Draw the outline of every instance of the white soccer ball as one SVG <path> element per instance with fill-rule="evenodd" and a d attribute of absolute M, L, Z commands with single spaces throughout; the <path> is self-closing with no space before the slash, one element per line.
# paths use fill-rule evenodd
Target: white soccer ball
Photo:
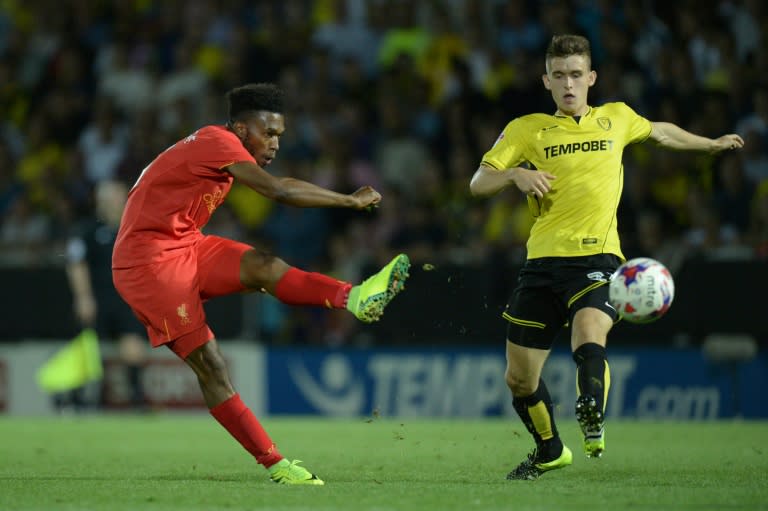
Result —
<path fill-rule="evenodd" d="M 650 258 L 641 257 L 630 260 L 619 266 L 610 278 L 609 289 L 609 300 L 611 304 L 625 320 L 634 323 L 646 323 L 654 321 L 664 315 L 671 306 L 674 296 L 674 282 L 670 272 L 662 263 Z"/>

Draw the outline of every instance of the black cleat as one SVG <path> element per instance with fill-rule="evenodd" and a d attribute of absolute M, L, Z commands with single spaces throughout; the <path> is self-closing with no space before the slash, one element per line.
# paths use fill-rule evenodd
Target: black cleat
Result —
<path fill-rule="evenodd" d="M 566 467 L 572 463 L 572 452 L 567 446 L 563 445 L 562 451 L 559 457 L 548 462 L 542 462 L 537 460 L 537 449 L 535 449 L 528 455 L 527 459 L 522 462 L 512 471 L 506 477 L 507 480 L 535 480 L 545 472 Z"/>

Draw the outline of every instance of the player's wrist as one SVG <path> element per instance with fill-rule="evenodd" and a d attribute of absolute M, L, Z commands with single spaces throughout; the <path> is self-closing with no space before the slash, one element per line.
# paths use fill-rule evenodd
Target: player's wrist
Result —
<path fill-rule="evenodd" d="M 345 196 L 344 202 L 343 206 L 347 208 L 354 209 L 358 209 L 358 210 L 363 208 L 363 202 L 359 198 L 355 196 L 350 194 Z"/>
<path fill-rule="evenodd" d="M 508 185 L 518 185 L 519 181 L 520 173 L 526 170 L 526 169 L 519 167 L 514 167 L 509 169 L 508 175 L 509 181 Z"/>

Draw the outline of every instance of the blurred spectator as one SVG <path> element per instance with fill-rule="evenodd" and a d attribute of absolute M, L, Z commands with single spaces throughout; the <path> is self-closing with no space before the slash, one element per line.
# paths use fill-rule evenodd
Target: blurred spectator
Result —
<path fill-rule="evenodd" d="M 716 210 L 724 225 L 731 226 L 737 230 L 741 239 L 749 228 L 752 211 L 753 199 L 755 192 L 755 185 L 748 180 L 745 174 L 741 158 L 735 152 L 723 156 L 719 163 L 718 182 L 713 193 L 714 203 Z"/>
<path fill-rule="evenodd" d="M 366 75 L 371 76 L 376 72 L 376 62 L 379 45 L 379 36 L 373 27 L 367 23 L 365 19 L 354 19 L 350 4 L 356 4 L 363 12 L 358 14 L 368 16 L 366 2 L 350 2 L 346 0 L 333 0 L 328 2 L 331 6 L 331 12 L 327 19 L 320 21 L 312 35 L 312 41 L 315 46 L 327 49 L 335 62 L 342 63 L 351 60 L 363 69 Z"/>
<path fill-rule="evenodd" d="M 381 98 L 378 110 L 381 127 L 377 152 L 375 156 L 375 164 L 381 176 L 382 181 L 388 186 L 394 188 L 407 197 L 414 198 L 421 195 L 420 190 L 411 185 L 423 173 L 429 158 L 428 150 L 421 141 L 411 136 L 409 130 L 407 111 L 401 107 L 396 97 L 388 95 Z"/>
<path fill-rule="evenodd" d="M 401 222 L 397 226 L 390 241 L 390 246 L 397 251 L 407 253 L 414 263 L 434 263 L 442 260 L 445 253 L 445 244 L 448 240 L 445 227 L 431 208 L 424 204 L 412 203 L 400 213 Z"/>
<path fill-rule="evenodd" d="M 738 120 L 736 127 L 737 132 L 743 136 L 746 142 L 743 156 L 745 171 L 749 180 L 756 184 L 763 180 L 768 179 L 768 91 L 762 86 L 755 89 L 752 93 L 752 111 Z"/>
<path fill-rule="evenodd" d="M 755 255 L 762 260 L 768 260 L 768 180 L 762 182 L 758 188 L 753 206 L 754 214 L 752 218 L 752 225 L 749 234 L 749 240 L 751 245 L 755 251 Z"/>
<path fill-rule="evenodd" d="M 132 115 L 139 111 L 155 106 L 156 79 L 150 71 L 132 63 L 130 54 L 131 48 L 126 41 L 116 41 L 110 46 L 102 49 L 97 61 L 98 68 L 99 92 L 112 99 L 122 112 Z"/>
<path fill-rule="evenodd" d="M 760 24 L 762 3 L 757 0 L 744 0 L 740 1 L 721 1 L 719 7 L 720 14 L 727 20 L 730 30 L 730 34 L 734 41 L 737 55 L 740 62 L 745 62 L 756 49 L 761 42 L 761 31 Z"/>
<path fill-rule="evenodd" d="M 182 41 L 175 47 L 174 56 L 171 69 L 160 77 L 158 81 L 156 99 L 158 108 L 162 110 L 170 109 L 181 102 L 196 127 L 203 124 L 202 113 L 203 105 L 199 98 L 204 97 L 208 83 L 208 77 L 196 64 L 194 60 L 195 47 L 192 41 Z M 163 116 L 160 120 L 162 128 L 166 131 L 172 131 L 181 120 Z"/>
<path fill-rule="evenodd" d="M 696 186 L 690 189 L 687 198 L 687 207 L 690 220 L 690 226 L 684 233 L 684 241 L 688 248 L 690 255 L 705 256 L 714 252 L 720 248 L 739 244 L 739 233 L 735 227 L 723 223 L 720 213 L 700 187 Z"/>
<path fill-rule="evenodd" d="M 632 42 L 632 54 L 635 60 L 641 65 L 643 69 L 655 71 L 657 64 L 657 59 L 671 39 L 671 35 L 668 27 L 648 6 L 643 0 L 631 0 L 625 3 L 624 15 L 630 34 L 630 38 Z"/>
<path fill-rule="evenodd" d="M 24 192 L 23 187 L 14 174 L 15 165 L 15 161 L 8 146 L 0 141 L 0 218 L 2 218 L 11 208 L 18 196 Z"/>
<path fill-rule="evenodd" d="M 4 215 L 0 230 L 0 252 L 3 264 L 9 264 L 21 266 L 33 266 L 40 263 L 45 255 L 43 251 L 50 243 L 52 227 L 50 218 L 38 208 L 34 206 L 26 195 L 20 194 L 11 202 L 8 212 Z"/>
<path fill-rule="evenodd" d="M 745 173 L 749 180 L 756 184 L 768 179 L 768 153 L 766 141 L 766 136 L 761 136 L 756 130 L 748 130 L 743 137 L 745 141 L 745 145 L 741 155 Z"/>
<path fill-rule="evenodd" d="M 522 2 L 497 2 L 496 7 L 496 15 L 499 25 L 497 32 L 498 47 L 508 59 L 521 50 L 533 52 L 540 50 L 546 43 L 548 36 L 538 19 L 529 13 L 534 4 Z"/>
<path fill-rule="evenodd" d="M 119 166 L 127 151 L 127 129 L 116 117 L 116 113 L 110 100 L 102 97 L 94 106 L 91 122 L 87 125 L 78 140 L 78 147 L 86 178 L 93 184 L 113 179 L 117 176 Z"/>
<path fill-rule="evenodd" d="M 388 26 L 382 36 L 379 49 L 378 62 L 382 69 L 389 69 L 400 57 L 405 56 L 417 63 L 421 62 L 426 53 L 430 43 L 431 35 L 425 27 L 419 22 L 417 10 L 420 4 L 409 0 L 386 0 L 388 19 Z"/>
<path fill-rule="evenodd" d="M 33 115 L 26 125 L 25 135 L 26 139 L 26 152 L 18 162 L 16 176 L 25 186 L 27 197 L 31 204 L 43 210 L 51 199 L 49 193 L 50 187 L 55 183 L 60 183 L 68 177 L 71 171 L 67 155 L 67 151 L 72 149 L 59 144 L 52 135 L 45 112 L 41 111 Z"/>
<path fill-rule="evenodd" d="M 447 9 L 438 9 L 433 13 L 430 31 L 432 33 L 419 65 L 420 73 L 428 82 L 430 91 L 429 98 L 431 104 L 436 105 L 441 104 L 445 99 L 455 97 L 466 84 L 471 82 L 471 72 L 467 66 L 464 78 L 455 76 L 456 61 L 462 61 L 468 51 L 467 44 L 453 25 L 453 21 Z"/>
<path fill-rule="evenodd" d="M 624 245 L 622 249 L 625 255 L 629 259 L 637 257 L 651 257 L 663 263 L 670 271 L 674 275 L 680 270 L 688 254 L 687 247 L 679 242 L 670 228 L 670 225 L 659 211 L 651 208 L 638 211 L 634 217 L 634 223 L 632 227 L 633 235 Z"/>

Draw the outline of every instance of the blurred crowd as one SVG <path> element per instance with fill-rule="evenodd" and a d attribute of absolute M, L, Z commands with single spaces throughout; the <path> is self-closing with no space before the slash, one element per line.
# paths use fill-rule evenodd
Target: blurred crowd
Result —
<path fill-rule="evenodd" d="M 525 258 L 525 241 L 532 221 L 523 196 L 510 190 L 489 200 L 472 200 L 467 186 L 482 156 L 511 118 L 533 112 L 554 112 L 555 106 L 541 82 L 546 44 L 554 33 L 580 33 L 590 38 L 598 81 L 590 93 L 590 105 L 623 100 L 650 120 L 671 122 L 710 138 L 736 131 L 747 141 L 744 150 L 719 156 L 659 151 L 649 144 L 633 146 L 625 153 L 626 186 L 618 220 L 626 256 L 655 256 L 675 269 L 691 257 L 768 258 L 768 43 L 768 9 L 758 0 L 707 1 L 601 0 L 259 0 L 126 0 L 0 0 L 0 265 L 63 265 L 63 248 L 74 224 L 95 215 L 93 190 L 100 181 L 121 180 L 131 185 L 156 154 L 204 124 L 226 122 L 224 91 L 249 82 L 275 81 L 287 92 L 286 132 L 271 172 L 298 177 L 344 192 L 369 183 L 383 193 L 382 205 L 373 213 L 282 207 L 236 185 L 205 231 L 268 247 L 291 264 L 357 282 L 371 266 L 385 261 L 396 251 L 406 251 L 418 264 L 517 265 Z M 287 311 L 263 313 L 263 322 L 277 333 Z"/>

